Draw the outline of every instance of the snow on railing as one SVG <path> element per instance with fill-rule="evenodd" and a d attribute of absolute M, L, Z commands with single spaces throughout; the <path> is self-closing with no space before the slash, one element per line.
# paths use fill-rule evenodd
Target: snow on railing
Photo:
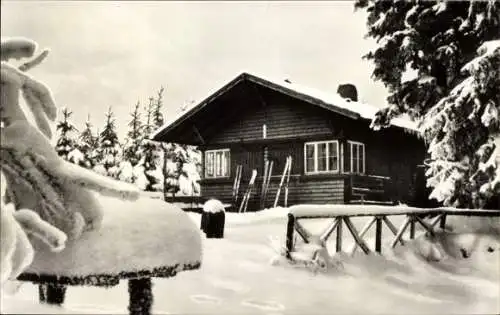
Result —
<path fill-rule="evenodd" d="M 336 231 L 336 252 L 342 252 L 342 227 L 346 226 L 355 241 L 349 251 L 352 256 L 359 246 L 368 255 L 371 251 L 363 237 L 375 223 L 375 252 L 382 253 L 382 236 L 383 224 L 385 224 L 394 236 L 391 246 L 393 248 L 399 243 L 404 245 L 403 234 L 410 226 L 410 239 L 415 239 L 415 228 L 417 223 L 422 226 L 426 234 L 434 236 L 438 222 L 440 230 L 445 230 L 446 219 L 447 215 L 500 217 L 500 210 L 460 209 L 446 207 L 427 209 L 403 206 L 394 206 L 350 205 L 338 204 L 340 205 L 298 205 L 290 207 L 287 226 L 285 256 L 289 259 L 293 259 L 295 231 L 301 237 L 306 244 L 316 244 L 321 249 L 326 249 L 326 241 Z M 305 219 L 320 219 L 322 218 L 333 218 L 331 223 L 320 235 L 310 233 L 299 221 Z M 354 217 L 364 217 L 367 216 L 372 217 L 359 232 L 350 219 Z M 403 215 L 407 216 L 398 230 L 387 216 Z M 432 221 L 425 221 L 423 217 L 432 217 Z"/>

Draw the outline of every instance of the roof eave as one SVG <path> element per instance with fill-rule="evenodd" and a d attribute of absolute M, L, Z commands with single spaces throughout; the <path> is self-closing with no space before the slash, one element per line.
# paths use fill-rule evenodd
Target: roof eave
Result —
<path fill-rule="evenodd" d="M 230 89 L 244 79 L 246 74 L 242 73 L 234 79 L 213 93 L 198 104 L 193 107 L 183 115 L 178 118 L 172 122 L 168 123 L 161 127 L 156 130 L 149 138 L 155 141 L 160 141 L 159 138 L 161 138 L 164 134 L 169 132 L 191 117 L 198 112 L 215 99 L 227 92 Z"/>

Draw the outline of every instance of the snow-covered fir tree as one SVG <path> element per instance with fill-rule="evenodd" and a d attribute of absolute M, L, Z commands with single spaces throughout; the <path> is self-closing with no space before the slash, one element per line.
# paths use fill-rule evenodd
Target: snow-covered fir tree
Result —
<path fill-rule="evenodd" d="M 157 94 L 157 97 L 155 101 L 154 99 L 154 104 L 152 114 L 152 122 L 154 127 L 156 128 L 160 126 L 163 126 L 164 122 L 164 117 L 162 112 L 163 110 L 163 96 L 164 90 L 165 90 L 163 86 L 161 86 Z"/>
<path fill-rule="evenodd" d="M 378 47 L 364 56 L 375 64 L 372 77 L 383 82 L 389 90 L 388 107 L 378 112 L 373 122 L 374 127 L 386 126 L 393 117 L 406 114 L 419 122 L 419 129 L 429 148 L 427 183 L 433 190 L 430 196 L 449 205 L 467 207 L 482 207 L 491 198 L 500 194 L 500 168 L 495 158 L 500 152 L 493 140 L 500 135 L 500 1 L 397 1 L 393 2 L 358 0 L 355 7 L 367 10 L 368 35 L 377 41 Z"/>
<path fill-rule="evenodd" d="M 133 167 L 139 162 L 141 157 L 140 152 L 140 145 L 143 138 L 143 126 L 141 121 L 141 117 L 139 109 L 140 105 L 139 101 L 135 106 L 134 110 L 131 114 L 131 119 L 128 123 L 128 128 L 127 134 L 124 145 L 123 154 L 123 159 L 129 161 Z"/>
<path fill-rule="evenodd" d="M 99 145 L 99 140 L 98 135 L 94 134 L 90 120 L 90 115 L 88 115 L 85 125 L 77 140 L 76 147 L 81 154 L 80 158 L 75 157 L 73 162 L 81 166 L 89 169 L 93 169 L 96 165 L 98 154 L 97 150 Z"/>
<path fill-rule="evenodd" d="M 71 117 L 72 113 L 68 108 L 64 107 L 61 112 L 62 115 L 60 120 L 57 123 L 56 129 L 58 134 L 56 145 L 56 150 L 59 156 L 60 156 L 66 160 L 69 160 L 69 153 L 73 151 L 76 147 L 75 134 L 78 131 L 71 121 Z"/>
<path fill-rule="evenodd" d="M 174 143 L 162 143 L 157 146 L 162 150 L 162 156 L 161 160 L 162 166 L 163 184 L 163 188 L 165 196 L 170 194 L 174 195 L 180 193 L 191 195 L 199 193 L 198 175 L 195 160 L 196 154 L 196 150 L 193 146 L 182 145 Z M 154 102 L 154 107 L 152 115 L 152 121 L 155 130 L 164 126 L 165 118 L 163 115 L 163 98 L 164 88 L 161 87 Z"/>
<path fill-rule="evenodd" d="M 119 165 L 119 172 L 118 177 L 120 180 L 132 183 L 143 182 L 146 180 L 140 178 L 145 176 L 142 167 L 138 165 L 142 157 L 141 143 L 143 140 L 143 125 L 141 121 L 140 106 L 140 102 L 137 102 L 131 115 L 131 119 L 128 123 L 128 129 L 124 144 L 123 145 L 123 153 L 122 160 Z"/>
<path fill-rule="evenodd" d="M 173 194 L 177 193 L 179 189 L 177 168 L 174 160 L 173 162 L 175 145 L 170 143 L 156 143 L 157 150 L 159 150 L 161 155 L 160 159 L 162 174 L 162 185 L 165 197 L 169 193 Z M 163 126 L 164 122 L 163 109 L 163 99 L 164 87 L 162 86 L 157 93 L 157 97 L 154 101 L 154 106 L 152 114 L 152 125 L 155 130 Z"/>
<path fill-rule="evenodd" d="M 99 135 L 99 147 L 97 151 L 98 153 L 97 164 L 94 168 L 94 170 L 101 174 L 113 177 L 117 177 L 118 173 L 118 166 L 120 159 L 120 145 L 116 131 L 115 118 L 110 106 L 106 115 L 106 119 L 104 127 L 102 131 Z"/>
<path fill-rule="evenodd" d="M 149 140 L 149 137 L 155 128 L 154 121 L 155 99 L 151 96 L 148 103 L 145 107 L 145 120 L 143 124 L 143 137 L 140 148 L 141 154 L 141 159 L 136 167 L 137 173 L 143 172 L 144 178 L 137 183 L 140 188 L 146 191 L 163 191 L 163 181 L 162 162 L 163 152 L 159 143 Z"/>
<path fill-rule="evenodd" d="M 143 134 L 145 138 L 149 138 L 149 137 L 154 130 L 155 127 L 153 121 L 154 117 L 153 117 L 155 106 L 155 101 L 154 97 L 150 97 L 148 101 L 148 104 L 144 107 L 145 117 L 143 124 Z"/>

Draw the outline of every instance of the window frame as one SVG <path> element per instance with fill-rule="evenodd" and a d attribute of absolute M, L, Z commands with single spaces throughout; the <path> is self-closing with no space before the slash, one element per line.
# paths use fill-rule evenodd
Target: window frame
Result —
<path fill-rule="evenodd" d="M 222 149 L 216 149 L 206 150 L 204 153 L 204 178 L 210 179 L 225 178 L 229 178 L 231 174 L 231 153 L 229 148 L 224 148 Z M 218 171 L 216 165 L 217 167 L 217 152 L 222 154 L 222 162 L 224 162 L 224 157 L 226 152 L 228 153 L 227 162 L 226 160 L 227 168 L 227 176 L 222 173 L 223 168 L 220 169 L 222 175 L 217 175 Z M 208 175 L 208 157 L 211 153 L 213 160 L 211 161 L 212 165 L 211 167 L 212 169 L 212 175 Z M 219 166 L 223 164 L 221 163 Z"/>
<path fill-rule="evenodd" d="M 341 157 L 340 152 L 340 145 L 338 140 L 325 140 L 321 141 L 312 141 L 304 143 L 304 175 L 327 174 L 336 174 L 340 173 L 340 161 Z M 318 145 L 325 144 L 326 150 L 326 170 L 318 171 Z M 336 167 L 333 171 L 329 169 L 329 158 L 331 157 L 329 154 L 329 145 L 330 143 L 334 144 L 336 148 L 337 156 L 337 162 L 335 163 Z M 308 171 L 308 165 L 307 148 L 312 145 L 314 146 L 314 171 Z"/>
<path fill-rule="evenodd" d="M 347 143 L 349 145 L 350 153 L 349 160 L 350 158 L 350 168 L 349 173 L 354 174 L 359 174 L 364 175 L 366 171 L 366 148 L 365 144 L 361 142 L 348 140 Z M 353 169 L 354 158 L 353 154 L 354 150 L 353 151 L 353 146 L 358 146 L 356 159 L 357 161 L 357 172 L 354 172 Z M 360 170 L 360 159 L 359 154 L 360 150 L 358 149 L 362 146 L 363 150 L 362 171 L 358 171 Z"/>

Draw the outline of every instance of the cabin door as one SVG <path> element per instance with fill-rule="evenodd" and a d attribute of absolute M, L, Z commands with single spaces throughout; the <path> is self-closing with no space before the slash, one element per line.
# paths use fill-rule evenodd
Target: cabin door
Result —
<path fill-rule="evenodd" d="M 263 164 L 264 164 L 263 160 L 263 156 L 262 152 L 260 148 L 256 146 L 246 146 L 242 151 L 241 158 L 240 162 L 243 168 L 242 177 L 242 182 L 248 182 L 250 179 L 253 170 L 256 169 L 257 171 L 257 176 L 262 176 Z"/>

